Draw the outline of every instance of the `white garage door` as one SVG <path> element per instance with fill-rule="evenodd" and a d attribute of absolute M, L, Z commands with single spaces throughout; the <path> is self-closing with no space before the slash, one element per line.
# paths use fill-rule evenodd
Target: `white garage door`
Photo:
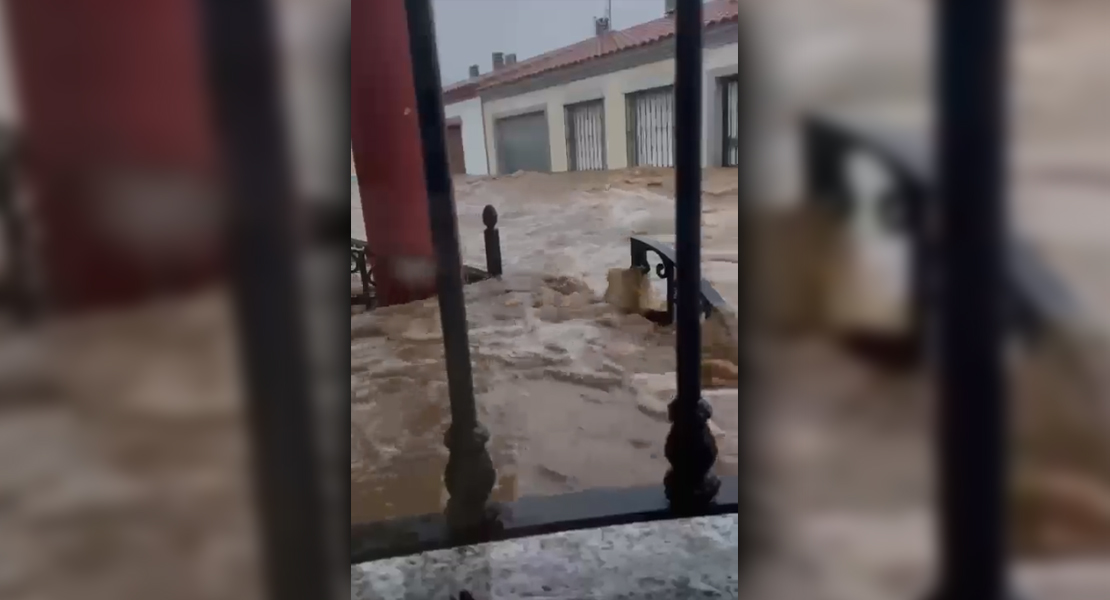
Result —
<path fill-rule="evenodd" d="M 628 115 L 630 164 L 635 167 L 653 167 L 670 168 L 674 166 L 674 91 L 673 87 L 659 89 L 633 94 L 628 97 Z"/>
<path fill-rule="evenodd" d="M 567 117 L 568 168 L 572 171 L 607 170 L 604 101 L 600 100 L 567 106 Z"/>

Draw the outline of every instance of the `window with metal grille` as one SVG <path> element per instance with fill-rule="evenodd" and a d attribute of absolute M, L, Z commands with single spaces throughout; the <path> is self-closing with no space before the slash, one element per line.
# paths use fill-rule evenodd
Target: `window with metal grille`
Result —
<path fill-rule="evenodd" d="M 608 169 L 607 156 L 607 144 L 605 130 L 604 100 L 597 100 L 566 106 L 567 147 L 568 151 L 568 170 L 573 171 L 589 171 L 604 170 Z"/>
<path fill-rule="evenodd" d="M 628 116 L 629 164 L 633 167 L 651 167 L 670 168 L 675 166 L 674 131 L 675 105 L 674 86 L 629 94 L 627 104 Z"/>
<path fill-rule="evenodd" d="M 738 129 L 739 108 L 738 99 L 739 81 L 738 76 L 722 79 L 720 87 L 723 111 L 722 125 L 723 129 L 723 143 L 722 162 L 725 167 L 738 167 L 739 152 L 738 137 Z"/>

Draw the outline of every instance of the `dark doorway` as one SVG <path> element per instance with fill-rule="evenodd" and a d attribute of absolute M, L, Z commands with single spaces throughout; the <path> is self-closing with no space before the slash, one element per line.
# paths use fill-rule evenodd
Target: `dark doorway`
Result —
<path fill-rule="evenodd" d="M 449 124 L 447 128 L 447 145 L 450 168 L 452 175 L 464 175 L 467 173 L 465 157 L 465 150 L 463 140 L 463 132 L 461 124 Z"/>

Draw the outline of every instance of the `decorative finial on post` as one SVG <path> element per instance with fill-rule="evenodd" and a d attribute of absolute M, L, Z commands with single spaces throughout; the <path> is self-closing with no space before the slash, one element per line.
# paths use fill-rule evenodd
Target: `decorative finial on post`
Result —
<path fill-rule="evenodd" d="M 497 228 L 498 220 L 498 214 L 495 208 L 491 205 L 487 205 L 484 209 L 482 215 L 482 219 L 486 228 L 484 232 L 487 269 L 487 271 L 491 277 L 501 277 L 503 272 L 502 267 L 502 260 L 499 231 Z"/>

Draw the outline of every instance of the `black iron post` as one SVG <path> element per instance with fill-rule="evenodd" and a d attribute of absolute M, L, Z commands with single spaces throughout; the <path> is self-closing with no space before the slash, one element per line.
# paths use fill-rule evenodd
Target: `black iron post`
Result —
<path fill-rule="evenodd" d="M 497 227 L 498 223 L 498 214 L 495 208 L 491 205 L 487 205 L 483 210 L 482 217 L 485 228 L 484 235 L 487 270 L 488 274 L 493 277 L 500 277 L 503 273 L 499 231 Z"/>
<path fill-rule="evenodd" d="M 324 525 L 324 502 L 310 393 L 306 336 L 302 328 L 305 316 L 296 287 L 293 204 L 283 131 L 270 4 L 264 0 L 222 1 L 202 1 L 208 72 L 212 88 L 214 109 L 229 167 L 231 197 L 229 243 L 235 307 L 244 364 L 254 463 L 268 597 L 277 600 L 333 597 L 335 579 L 327 568 L 328 532 Z"/>
<path fill-rule="evenodd" d="M 675 17 L 677 36 L 675 102 L 676 194 L 676 311 L 677 397 L 668 408 L 672 426 L 666 442 L 665 453 L 671 466 L 665 478 L 666 494 L 673 508 L 680 513 L 695 510 L 713 502 L 720 488 L 720 481 L 712 472 L 718 453 L 715 439 L 708 426 L 713 411 L 701 394 L 701 239 L 703 52 L 703 8 L 701 0 L 679 0 Z"/>
<path fill-rule="evenodd" d="M 368 247 L 364 246 L 358 251 L 353 253 L 355 263 L 355 267 L 360 277 L 360 281 L 362 290 L 362 299 L 365 307 L 368 311 L 374 308 L 373 297 L 371 293 L 371 275 L 369 269 Z"/>
<path fill-rule="evenodd" d="M 937 123 L 942 273 L 939 361 L 940 418 L 937 442 L 940 472 L 940 579 L 937 598 L 944 600 L 994 600 L 1008 597 L 1006 508 L 1008 415 L 1003 346 L 1004 252 L 1006 237 L 1005 163 L 1007 104 L 1007 0 L 941 0 L 936 21 L 939 112 Z"/>
<path fill-rule="evenodd" d="M 445 475 L 445 484 L 450 496 L 447 507 L 447 518 L 452 529 L 466 532 L 480 528 L 487 520 L 490 495 L 496 482 L 496 473 L 487 446 L 489 435 L 478 420 L 469 345 L 457 217 L 446 142 L 446 129 L 433 12 L 430 0 L 406 0 L 410 45 L 427 185 L 430 222 L 437 265 L 437 289 L 444 340 L 452 421 L 445 439 L 450 455 Z"/>
<path fill-rule="evenodd" d="M 0 299 L 12 313 L 17 324 L 26 325 L 34 319 L 39 308 L 34 290 L 35 284 L 32 277 L 31 261 L 32 251 L 28 234 L 27 214 L 20 203 L 17 191 L 17 181 L 20 168 L 20 144 L 16 134 L 8 130 L 0 130 L 0 225 L 4 237 L 9 267 L 7 286 L 3 291 L 4 297 Z"/>

